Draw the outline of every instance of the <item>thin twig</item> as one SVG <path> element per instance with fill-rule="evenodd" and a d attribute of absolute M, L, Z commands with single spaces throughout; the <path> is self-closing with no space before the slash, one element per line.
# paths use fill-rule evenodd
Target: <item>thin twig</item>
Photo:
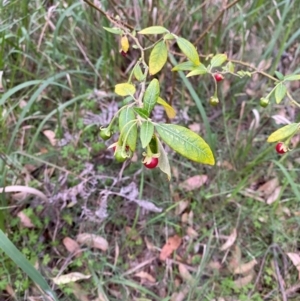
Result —
<path fill-rule="evenodd" d="M 277 256 L 276 249 L 277 246 L 273 246 L 273 250 L 274 260 L 275 270 L 277 277 L 277 279 L 279 287 L 282 297 L 282 301 L 287 301 L 287 297 L 286 292 L 284 286 L 283 280 L 279 269 L 278 263 L 276 259 Z"/>

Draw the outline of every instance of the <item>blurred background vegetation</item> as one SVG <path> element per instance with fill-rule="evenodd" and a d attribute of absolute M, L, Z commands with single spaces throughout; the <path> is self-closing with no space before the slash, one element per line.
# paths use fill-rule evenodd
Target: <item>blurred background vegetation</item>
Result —
<path fill-rule="evenodd" d="M 273 82 L 261 75 L 239 78 L 228 75 L 218 87 L 219 105 L 213 108 L 208 101 L 214 92 L 213 82 L 209 76 L 185 78 L 184 74 L 171 72 L 172 59 L 158 75 L 164 97 L 178 112 L 173 122 L 187 126 L 205 138 L 213 149 L 217 163 L 213 168 L 194 164 L 169 151 L 173 176 L 170 182 L 157 170 L 145 170 L 141 164 L 142 148 L 138 150 L 132 161 L 122 166 L 114 161 L 113 152 L 106 148 L 118 137 L 104 143 L 98 136 L 100 125 L 106 125 L 123 101 L 113 93 L 115 84 L 127 81 L 130 69 L 138 58 L 139 52 L 132 47 L 126 57 L 120 55 L 119 37 L 102 29 L 111 26 L 105 16 L 82 1 L 3 0 L 0 6 L 0 70 L 2 75 L 0 87 L 0 133 L 0 187 L 21 185 L 35 188 L 47 195 L 48 201 L 26 192 L 6 193 L 1 190 L 0 227 L 15 245 L 48 281 L 60 300 L 219 300 L 299 300 L 299 279 L 297 265 L 299 258 L 300 187 L 299 182 L 299 136 L 292 139 L 292 152 L 280 157 L 266 141 L 268 136 L 282 124 L 299 121 L 299 111 L 284 100 L 279 106 L 273 100 L 267 108 L 260 108 L 258 100 L 273 88 Z M 299 73 L 300 6 L 298 0 L 242 0 L 238 1 L 216 0 L 199 1 L 179 0 L 137 0 L 103 1 L 95 0 L 93 4 L 138 30 L 153 25 L 160 25 L 194 43 L 203 61 L 211 54 L 226 52 L 230 59 L 247 63 L 272 75 L 277 70 L 284 74 Z M 26 275 L 5 254 L 0 255 L 0 300 L 47 300 Z M 159 253 L 169 237 L 181 237 L 181 243 L 170 261 L 159 261 Z M 83 244 L 78 248 L 78 235 L 84 233 L 94 234 L 106 241 L 109 247 Z M 56 285 L 52 278 L 75 272 L 91 275 L 90 279 Z M 300 94 L 300 84 L 296 80 L 288 88 L 297 101 Z M 152 212 L 133 199 L 152 203 L 158 212 Z M 153 118 L 165 122 L 164 112 L 156 108 Z M 171 43 L 170 50 L 179 62 L 176 46 Z M 237 70 L 253 71 L 243 64 L 236 64 Z M 151 42 L 141 37 L 142 44 L 149 46 Z"/>

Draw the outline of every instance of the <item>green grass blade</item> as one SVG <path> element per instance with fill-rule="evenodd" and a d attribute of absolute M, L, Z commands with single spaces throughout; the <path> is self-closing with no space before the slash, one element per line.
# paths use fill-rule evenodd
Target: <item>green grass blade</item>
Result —
<path fill-rule="evenodd" d="M 0 247 L 6 254 L 9 257 L 14 261 L 16 265 L 22 269 L 32 280 L 34 282 L 50 297 L 54 300 L 59 301 L 58 300 L 55 294 L 51 289 L 48 284 L 43 277 L 32 265 L 24 256 L 7 237 L 1 229 L 0 232 Z"/>

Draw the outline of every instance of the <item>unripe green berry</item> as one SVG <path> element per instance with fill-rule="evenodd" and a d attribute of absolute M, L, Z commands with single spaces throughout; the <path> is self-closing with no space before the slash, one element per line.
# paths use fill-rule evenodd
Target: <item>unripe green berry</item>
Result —
<path fill-rule="evenodd" d="M 104 140 L 108 140 L 111 136 L 112 133 L 111 132 L 108 128 L 102 128 L 104 129 L 100 129 L 100 134 L 99 132 L 100 137 Z"/>
<path fill-rule="evenodd" d="M 211 98 L 210 96 L 209 103 L 209 104 L 213 106 L 217 106 L 219 103 L 219 99 L 217 97 L 213 96 Z"/>
<path fill-rule="evenodd" d="M 260 106 L 264 108 L 268 106 L 269 102 L 269 99 L 267 98 L 261 98 L 260 101 Z"/>
<path fill-rule="evenodd" d="M 125 161 L 128 158 L 126 152 L 124 151 L 120 148 L 118 149 L 117 149 L 114 155 L 117 162 L 121 163 Z"/>

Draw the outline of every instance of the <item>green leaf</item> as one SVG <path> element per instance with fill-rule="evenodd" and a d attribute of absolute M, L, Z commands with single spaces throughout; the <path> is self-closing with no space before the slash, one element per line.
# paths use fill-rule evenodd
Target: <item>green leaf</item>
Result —
<path fill-rule="evenodd" d="M 202 75 L 207 73 L 207 69 L 204 65 L 200 63 L 200 65 L 187 74 L 186 77 L 188 77 L 198 75 Z"/>
<path fill-rule="evenodd" d="M 157 103 L 163 106 L 169 119 L 173 119 L 176 115 L 176 112 L 173 107 L 169 105 L 166 101 L 159 97 L 158 96 Z"/>
<path fill-rule="evenodd" d="M 121 29 L 117 28 L 102 27 L 105 29 L 105 30 L 111 33 L 121 35 L 123 34 L 123 31 Z"/>
<path fill-rule="evenodd" d="M 153 79 L 150 83 L 145 92 L 143 100 L 144 104 L 143 108 L 148 112 L 148 114 L 149 116 L 154 107 L 156 103 L 159 96 L 160 90 L 160 88 L 159 83 L 157 79 Z"/>
<path fill-rule="evenodd" d="M 165 39 L 163 40 L 171 40 L 175 39 L 175 36 L 173 35 L 174 34 L 169 33 L 165 34 L 163 38 Z"/>
<path fill-rule="evenodd" d="M 134 107 L 133 110 L 141 117 L 145 119 L 148 119 L 149 115 L 147 111 L 146 110 L 142 108 L 138 108 Z"/>
<path fill-rule="evenodd" d="M 289 137 L 296 133 L 299 129 L 299 123 L 292 123 L 290 124 L 285 126 L 279 129 L 274 132 L 268 137 L 267 142 L 271 142 L 270 143 L 284 140 L 284 139 Z"/>
<path fill-rule="evenodd" d="M 279 104 L 282 100 L 286 94 L 287 90 L 287 89 L 283 83 L 279 83 L 276 87 L 275 92 L 275 99 L 277 104 Z"/>
<path fill-rule="evenodd" d="M 155 45 L 151 52 L 149 60 L 149 73 L 152 75 L 156 74 L 158 72 L 162 69 L 165 64 L 167 60 L 167 47 L 164 41 L 161 41 Z"/>
<path fill-rule="evenodd" d="M 177 43 L 180 49 L 191 62 L 198 66 L 200 63 L 199 55 L 198 54 L 196 49 L 192 43 L 185 39 L 180 37 L 177 38 Z"/>
<path fill-rule="evenodd" d="M 234 73 L 235 66 L 234 65 L 231 61 L 229 61 L 226 66 L 228 71 L 231 73 Z"/>
<path fill-rule="evenodd" d="M 218 67 L 222 65 L 227 59 L 227 55 L 225 54 L 218 54 L 214 56 L 213 57 L 211 60 L 211 68 Z"/>
<path fill-rule="evenodd" d="M 169 162 L 167 153 L 166 153 L 165 149 L 164 149 L 162 144 L 159 139 L 157 139 L 158 151 L 160 155 L 159 157 L 158 166 L 162 172 L 166 173 L 169 181 L 171 178 L 171 171 Z"/>
<path fill-rule="evenodd" d="M 294 75 L 288 75 L 284 77 L 284 81 L 293 81 L 300 80 L 300 74 L 296 74 Z"/>
<path fill-rule="evenodd" d="M 281 72 L 277 71 L 274 72 L 276 76 L 279 80 L 284 80 L 284 76 Z"/>
<path fill-rule="evenodd" d="M 143 149 L 144 148 L 149 144 L 152 138 L 154 131 L 154 126 L 151 121 L 146 121 L 142 123 L 140 130 L 140 136 Z"/>
<path fill-rule="evenodd" d="M 168 145 L 175 151 L 185 157 L 191 160 L 196 162 L 205 164 L 214 165 L 215 163 L 214 157 L 212 152 L 208 144 L 198 135 L 192 131 L 182 126 L 171 124 L 156 124 L 156 129 L 160 136 L 163 141 Z"/>
<path fill-rule="evenodd" d="M 196 65 L 192 62 L 190 61 L 186 61 L 188 62 L 184 62 L 179 64 L 172 68 L 172 71 L 189 71 L 194 69 L 198 66 Z"/>
<path fill-rule="evenodd" d="M 159 34 L 170 33 L 168 32 L 170 31 L 165 28 L 161 26 L 150 26 L 152 27 L 148 27 L 138 32 L 140 34 Z"/>
<path fill-rule="evenodd" d="M 132 107 L 126 107 L 125 109 L 121 110 L 119 117 L 119 129 L 121 134 L 120 137 L 123 143 L 125 140 L 125 144 L 128 145 L 132 152 L 134 152 L 136 148 L 137 136 L 137 124 L 135 113 Z"/>
<path fill-rule="evenodd" d="M 0 247 L 9 258 L 14 261 L 14 263 L 26 273 L 31 279 L 34 282 L 50 297 L 52 298 L 52 300 L 58 301 L 58 299 L 46 281 L 40 273 L 25 257 L 15 246 L 3 232 L 4 231 L 0 230 Z"/>
<path fill-rule="evenodd" d="M 151 140 L 149 144 L 150 150 L 151 148 L 152 153 L 157 154 L 159 152 L 158 149 L 158 139 L 155 133 L 154 133 Z"/>
<path fill-rule="evenodd" d="M 132 95 L 134 94 L 136 90 L 134 85 L 127 83 L 120 83 L 122 84 L 117 84 L 115 87 L 115 93 L 121 96 L 125 96 Z"/>
<path fill-rule="evenodd" d="M 134 69 L 133 71 L 135 78 L 139 81 L 143 81 L 145 79 L 145 75 L 144 75 L 140 66 L 140 64 L 137 64 Z"/>

